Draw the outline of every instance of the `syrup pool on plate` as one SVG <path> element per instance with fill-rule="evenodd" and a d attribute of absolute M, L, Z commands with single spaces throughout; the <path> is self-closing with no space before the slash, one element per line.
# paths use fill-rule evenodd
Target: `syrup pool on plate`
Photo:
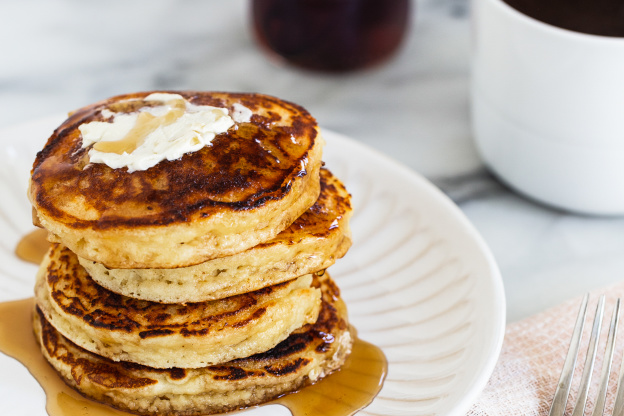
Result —
<path fill-rule="evenodd" d="M 22 260 L 36 264 L 40 264 L 49 247 L 49 244 L 47 240 L 47 231 L 43 229 L 38 228 L 28 234 L 21 239 L 15 249 L 15 254 Z"/>
<path fill-rule="evenodd" d="M 353 346 L 352 352 L 341 369 L 312 385 L 293 393 L 287 394 L 268 403 L 285 405 L 295 416 L 323 415 L 328 416 L 350 416 L 371 403 L 381 389 L 387 370 L 387 361 L 382 351 L 377 347 L 356 337 Z M 16 359 L 26 367 L 44 389 L 46 396 L 46 410 L 50 416 L 124 416 L 129 414 L 85 398 L 64 383 L 44 358 L 32 330 L 32 315 L 34 308 L 34 299 L 29 299 L 0 303 L 0 352 Z M 22 259 L 36 264 L 40 263 L 47 249 L 46 231 L 38 229 L 25 236 L 16 246 L 16 255 Z"/>

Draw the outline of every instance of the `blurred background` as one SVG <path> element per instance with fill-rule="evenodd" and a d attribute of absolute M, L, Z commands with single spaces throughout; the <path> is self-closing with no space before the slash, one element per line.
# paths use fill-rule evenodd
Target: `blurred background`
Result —
<path fill-rule="evenodd" d="M 303 105 L 317 118 L 321 126 L 358 138 L 427 175 L 445 175 L 453 165 L 453 174 L 472 171 L 480 164 L 469 139 L 468 114 L 468 78 L 470 42 L 466 0 L 428 0 L 412 7 L 412 26 L 397 54 L 379 66 L 359 72 L 337 75 L 319 74 L 279 65 L 265 54 L 253 37 L 249 0 L 133 1 L 110 1 L 98 3 L 63 0 L 46 1 L 3 2 L 0 17 L 0 92 L 0 127 L 80 107 L 90 102 L 130 91 L 165 89 L 187 89 L 249 91 L 271 94 Z"/>
<path fill-rule="evenodd" d="M 624 278 L 624 221 L 616 218 L 597 218 L 572 215 L 541 206 L 509 191 L 485 170 L 473 143 L 469 117 L 469 97 L 471 38 L 470 6 L 467 0 L 420 0 L 411 2 L 408 31 L 397 53 L 380 65 L 353 72 L 334 74 L 314 72 L 288 66 L 271 58 L 258 46 L 253 33 L 248 0 L 145 0 L 96 2 L 72 0 L 0 0 L 0 129 L 18 124 L 67 112 L 113 95 L 135 91 L 189 89 L 258 92 L 274 95 L 303 105 L 316 117 L 321 127 L 339 132 L 376 149 L 429 178 L 460 206 L 489 244 L 502 271 L 508 302 L 508 320 L 514 321 L 590 289 Z M 12 137 L 0 137 L 7 144 Z"/>

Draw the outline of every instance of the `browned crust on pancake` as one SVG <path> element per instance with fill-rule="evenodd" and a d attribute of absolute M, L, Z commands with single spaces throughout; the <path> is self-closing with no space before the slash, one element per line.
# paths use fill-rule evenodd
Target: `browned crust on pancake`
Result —
<path fill-rule="evenodd" d="M 322 297 L 321 309 L 317 321 L 313 324 L 309 324 L 296 331 L 275 347 L 266 352 L 257 354 L 250 357 L 236 360 L 230 362 L 243 366 L 251 365 L 255 362 L 269 364 L 270 370 L 283 375 L 294 371 L 298 364 L 293 361 L 282 363 L 278 366 L 271 364 L 275 361 L 284 359 L 306 350 L 312 350 L 321 354 L 329 350 L 334 342 L 334 333 L 346 331 L 348 327 L 345 312 L 338 309 L 345 308 L 340 299 L 340 289 L 326 272 L 314 279 L 313 286 L 321 289 Z"/>
<path fill-rule="evenodd" d="M 88 149 L 81 149 L 80 123 L 101 119 L 103 109 L 133 110 L 139 107 L 153 104 L 142 99 L 150 92 L 114 97 L 79 110 L 55 131 L 33 165 L 28 194 L 36 212 L 35 222 L 50 231 L 50 241 L 61 242 L 83 258 L 103 264 L 110 268 L 170 268 L 183 267 L 238 253 L 272 238 L 288 226 L 311 206 L 319 195 L 319 174 L 323 142 L 315 121 L 302 107 L 266 95 L 198 92 L 176 92 L 197 104 L 219 105 L 231 109 L 240 102 L 255 112 L 248 123 L 238 123 L 227 132 L 216 136 L 210 145 L 173 161 L 163 161 L 145 171 L 128 172 L 126 168 L 112 169 L 103 164 L 88 164 Z"/>
<path fill-rule="evenodd" d="M 55 304 L 66 314 L 76 317 L 91 327 L 136 334 L 142 339 L 179 334 L 185 337 L 205 337 L 229 327 L 236 328 L 240 330 L 262 317 L 267 310 L 262 307 L 256 308 L 262 299 L 285 288 L 289 281 L 225 299 L 200 303 L 178 304 L 165 304 L 141 300 L 117 294 L 108 290 L 94 282 L 81 265 L 74 253 L 62 245 L 54 243 L 51 246 L 51 257 L 59 260 L 50 262 L 46 274 L 48 289 Z"/>
<path fill-rule="evenodd" d="M 185 268 L 167 269 L 107 269 L 103 265 L 82 259 L 81 263 L 96 282 L 114 292 L 137 298 L 164 303 L 198 302 L 230 296 L 286 281 L 299 276 L 328 268 L 346 253 L 351 244 L 351 234 L 348 222 L 352 212 L 350 196 L 341 181 L 324 168 L 320 172 L 321 193 L 316 203 L 287 228 L 270 241 L 258 245 L 244 252 Z"/>
<path fill-rule="evenodd" d="M 322 369 L 321 378 L 337 368 L 345 359 L 350 349 L 350 341 L 345 345 L 338 345 L 338 338 L 343 339 L 348 330 L 345 305 L 339 297 L 339 290 L 327 274 L 316 279 L 314 285 L 322 290 L 321 312 L 316 323 L 305 326 L 269 351 L 220 365 L 196 369 L 156 369 L 126 362 L 114 362 L 89 352 L 74 344 L 57 332 L 38 309 L 34 315 L 35 329 L 45 357 L 61 375 L 68 384 L 87 396 L 99 401 L 139 414 L 180 415 L 193 415 L 219 413 L 264 402 L 318 380 L 309 380 L 307 373 L 312 365 Z M 220 396 L 237 389 L 245 390 L 251 386 L 258 389 L 253 398 L 227 405 L 211 406 L 209 400 L 203 402 L 203 407 L 187 408 L 174 407 L 175 395 L 167 392 L 152 394 L 150 389 L 165 380 L 181 384 L 201 377 Z M 149 397 L 149 405 L 154 411 L 127 407 L 124 403 L 135 403 Z"/>
<path fill-rule="evenodd" d="M 332 234 L 332 230 L 339 227 L 337 221 L 343 218 L 343 216 L 350 214 L 352 210 L 350 196 L 342 183 L 335 177 L 331 173 L 328 169 L 322 168 L 320 172 L 320 181 L 321 191 L 319 197 L 313 206 L 309 208 L 306 212 L 296 219 L 295 222 L 279 234 L 272 240 L 266 243 L 262 243 L 256 247 L 261 247 L 279 243 L 284 243 L 290 245 L 296 244 L 302 237 L 307 236 L 322 238 L 327 238 Z M 341 257 L 347 252 L 346 251 L 337 257 Z M 337 222 L 331 225 L 332 220 Z"/>
<path fill-rule="evenodd" d="M 254 114 L 250 123 L 243 123 L 236 128 L 217 136 L 211 145 L 174 161 L 164 161 L 145 171 L 128 172 L 126 168 L 114 169 L 99 163 L 88 166 L 88 149 L 81 149 L 82 142 L 78 126 L 89 121 L 103 121 L 101 110 L 134 111 L 148 103 L 139 99 L 151 93 L 147 92 L 122 95 L 99 102 L 79 110 L 54 131 L 43 150 L 38 153 L 32 169 L 32 201 L 38 210 L 71 228 L 101 230 L 120 227 L 165 226 L 172 223 L 195 221 L 217 214 L 223 210 L 240 211 L 255 209 L 271 201 L 281 199 L 291 188 L 293 179 L 306 175 L 307 158 L 317 136 L 317 127 L 314 118 L 300 106 L 265 95 L 255 94 L 188 92 L 176 92 L 195 104 L 225 107 L 231 111 L 235 101 L 263 114 Z M 58 197 L 69 198 L 81 197 L 100 214 L 97 219 L 90 220 L 80 218 L 61 208 Z M 282 126 L 283 118 L 274 109 L 289 112 L 292 119 Z M 127 104 L 122 100 L 138 99 Z"/>

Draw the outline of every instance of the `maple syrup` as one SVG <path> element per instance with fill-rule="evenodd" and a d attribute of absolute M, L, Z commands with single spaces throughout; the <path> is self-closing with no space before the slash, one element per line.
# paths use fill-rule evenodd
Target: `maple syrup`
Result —
<path fill-rule="evenodd" d="M 279 404 L 288 408 L 294 416 L 310 416 L 314 415 L 335 416 L 349 416 L 371 403 L 382 387 L 387 370 L 387 361 L 382 351 L 377 347 L 356 337 L 352 352 L 341 369 L 312 385 L 293 393 L 288 394 L 265 404 Z M 50 416 L 129 416 L 130 414 L 85 398 L 63 382 L 43 356 L 33 333 L 31 320 L 34 307 L 33 297 L 25 300 L 0 303 L 0 352 L 16 359 L 23 364 L 41 385 L 46 395 L 46 410 Z M 39 263 L 47 249 L 46 231 L 36 229 L 21 240 L 16 249 L 16 255 L 25 260 Z"/>
<path fill-rule="evenodd" d="M 166 102 L 174 108 L 162 116 L 155 116 L 148 112 L 143 112 L 139 113 L 135 124 L 129 132 L 124 137 L 119 140 L 113 141 L 101 141 L 94 144 L 93 149 L 106 153 L 111 153 L 120 154 L 126 153 L 130 154 L 140 146 L 150 134 L 160 127 L 166 126 L 172 124 L 185 114 L 185 105 L 184 100 L 177 99 Z"/>
<path fill-rule="evenodd" d="M 331 416 L 348 416 L 369 405 L 381 389 L 387 370 L 387 361 L 382 351 L 377 347 L 356 337 L 351 353 L 340 370 L 323 379 L 311 386 L 306 387 L 295 393 L 288 394 L 269 403 L 270 404 L 281 404 L 287 407 L 294 416 L 314 416 L 318 415 Z M 356 332 L 352 328 L 352 333 Z"/>
<path fill-rule="evenodd" d="M 39 345 L 35 339 L 32 327 L 32 315 L 34 308 L 34 302 L 33 298 L 23 300 L 0 303 L 0 352 L 16 359 L 23 364 L 41 385 L 46 395 L 46 411 L 51 416 L 126 416 L 131 414 L 116 410 L 108 406 L 86 399 L 77 392 L 65 384 L 48 363 L 42 354 Z"/>
<path fill-rule="evenodd" d="M 16 256 L 22 260 L 36 264 L 40 264 L 49 248 L 49 243 L 47 239 L 48 232 L 44 229 L 37 228 L 22 238 L 17 245 L 15 251 Z"/>

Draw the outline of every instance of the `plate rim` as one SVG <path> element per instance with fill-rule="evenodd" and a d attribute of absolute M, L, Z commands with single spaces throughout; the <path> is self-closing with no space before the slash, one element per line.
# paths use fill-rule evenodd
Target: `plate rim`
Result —
<path fill-rule="evenodd" d="M 464 395 L 456 403 L 445 416 L 455 416 L 464 415 L 475 402 L 486 386 L 493 372 L 501 352 L 506 328 L 506 300 L 502 276 L 498 265 L 491 250 L 476 228 L 456 204 L 434 184 L 422 175 L 398 161 L 368 145 L 357 141 L 349 136 L 321 127 L 322 134 L 327 140 L 337 140 L 368 154 L 384 163 L 392 166 L 396 169 L 405 177 L 414 182 L 446 209 L 458 220 L 473 240 L 482 254 L 491 272 L 488 279 L 496 296 L 493 298 L 495 313 L 492 337 L 494 341 L 490 347 L 489 357 L 485 362 L 476 378 Z"/>
<path fill-rule="evenodd" d="M 464 415 L 475 402 L 485 387 L 493 372 L 501 351 L 505 334 L 506 318 L 506 302 L 503 282 L 501 274 L 492 252 L 479 232 L 462 211 L 452 200 L 430 181 L 422 175 L 398 161 L 370 146 L 360 142 L 346 135 L 320 126 L 321 132 L 327 142 L 334 141 L 341 145 L 354 148 L 368 155 L 383 165 L 391 166 L 402 176 L 414 184 L 454 217 L 466 232 L 484 258 L 490 273 L 486 279 L 495 295 L 492 299 L 495 312 L 493 328 L 491 335 L 493 341 L 489 347 L 488 358 L 483 364 L 467 390 L 443 415 L 449 416 Z M 0 129 L 0 144 L 6 141 L 7 133 L 36 125 L 50 125 L 50 133 L 67 117 L 63 114 L 59 113 L 7 126 Z M 42 144 L 46 142 L 42 138 Z"/>

